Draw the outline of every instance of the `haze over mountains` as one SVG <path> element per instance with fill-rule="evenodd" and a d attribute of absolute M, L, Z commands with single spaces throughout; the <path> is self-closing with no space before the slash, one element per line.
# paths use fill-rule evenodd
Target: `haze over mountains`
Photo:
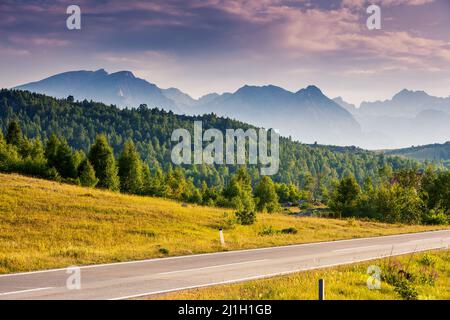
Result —
<path fill-rule="evenodd" d="M 243 86 L 233 93 L 216 94 L 212 93 L 204 96 L 197 100 L 176 88 L 163 89 L 152 83 L 136 77 L 129 70 L 109 74 L 104 69 L 94 71 L 74 71 L 62 73 L 42 80 L 18 86 L 16 89 L 27 90 L 60 98 L 65 98 L 71 94 L 77 100 L 87 99 L 116 105 L 120 107 L 137 107 L 141 104 L 146 104 L 150 107 L 158 107 L 179 114 L 198 114 L 211 113 L 236 119 L 258 126 L 278 129 L 282 135 L 288 136 L 305 143 L 315 143 L 341 145 L 355 145 L 370 149 L 382 149 L 404 147 L 414 145 L 450 141 L 450 98 L 439 98 L 430 96 L 422 91 L 412 91 L 404 90 L 394 96 L 391 100 L 372 102 L 364 102 L 357 108 L 340 97 L 330 100 L 320 89 L 312 85 L 293 93 L 277 86 Z"/>
<path fill-rule="evenodd" d="M 442 98 L 431 96 L 423 91 L 411 91 L 405 89 L 395 95 L 390 100 L 371 102 L 363 102 L 359 109 L 338 98 L 334 100 L 352 113 L 355 118 L 361 125 L 366 135 L 372 137 L 378 137 L 378 140 L 367 138 L 367 147 L 374 149 L 396 148 L 416 145 L 424 145 L 434 143 L 444 143 L 450 140 L 450 97 L 446 98 Z"/>

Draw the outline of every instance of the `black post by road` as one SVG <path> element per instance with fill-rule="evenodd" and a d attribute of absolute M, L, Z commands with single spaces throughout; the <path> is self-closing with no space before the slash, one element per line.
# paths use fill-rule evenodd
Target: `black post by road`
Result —
<path fill-rule="evenodd" d="M 319 279 L 319 300 L 325 300 L 325 283 L 324 279 Z"/>

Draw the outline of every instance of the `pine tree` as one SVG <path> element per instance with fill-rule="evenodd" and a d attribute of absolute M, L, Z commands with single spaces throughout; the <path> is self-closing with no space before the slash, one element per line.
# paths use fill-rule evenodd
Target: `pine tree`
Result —
<path fill-rule="evenodd" d="M 241 166 L 238 170 L 235 175 L 233 175 L 228 186 L 224 191 L 224 195 L 228 200 L 230 205 L 236 209 L 236 215 L 238 222 L 244 225 L 252 224 L 256 221 L 255 203 L 253 197 L 250 175 L 244 166 Z"/>
<path fill-rule="evenodd" d="M 97 179 L 95 175 L 95 171 L 89 160 L 86 159 L 80 164 L 79 169 L 79 179 L 82 186 L 89 187 L 95 187 L 97 184 L 99 180 Z"/>
<path fill-rule="evenodd" d="M 235 214 L 237 219 L 240 224 L 245 225 L 249 225 L 253 224 L 256 220 L 255 204 L 252 196 L 249 192 L 241 193 L 239 197 L 234 199 L 237 203 L 237 210 Z"/>
<path fill-rule="evenodd" d="M 114 191 L 118 191 L 120 187 L 120 181 L 118 176 L 118 172 L 112 148 L 109 146 L 106 136 L 102 134 L 103 135 L 98 135 L 95 142 L 91 148 L 88 158 L 94 168 L 96 175 L 99 180 L 98 187 L 109 189 Z"/>
<path fill-rule="evenodd" d="M 150 169 L 147 163 L 142 163 L 142 179 L 143 177 L 142 194 L 144 195 L 152 195 L 152 177 Z"/>
<path fill-rule="evenodd" d="M 18 147 L 19 147 L 21 143 L 23 138 L 21 129 L 19 124 L 16 120 L 12 120 L 9 124 L 7 132 L 6 140 L 8 144 L 14 145 Z"/>
<path fill-rule="evenodd" d="M 54 134 L 52 134 L 47 142 L 45 152 L 45 156 L 47 160 L 48 165 L 50 168 L 55 167 L 56 169 L 57 163 L 57 156 L 58 148 L 60 144 L 60 141 L 58 137 Z"/>
<path fill-rule="evenodd" d="M 138 194 L 142 192 L 143 184 L 143 178 L 142 167 L 140 157 L 133 142 L 129 140 L 125 143 L 123 151 L 120 156 L 118 161 L 119 165 L 120 188 L 122 192 L 130 193 L 134 194 Z"/>
<path fill-rule="evenodd" d="M 153 186 L 154 194 L 157 196 L 163 197 L 167 195 L 168 191 L 166 190 L 168 189 L 167 185 L 165 181 L 164 173 L 161 167 L 158 165 L 155 171 L 155 173 L 153 177 Z"/>
<path fill-rule="evenodd" d="M 274 212 L 279 209 L 279 201 L 277 193 L 275 187 L 275 185 L 270 177 L 264 176 L 259 183 L 255 189 L 255 197 L 258 199 L 257 204 L 257 209 L 260 211 L 266 211 L 270 213 Z"/>
<path fill-rule="evenodd" d="M 62 139 L 59 144 L 57 150 L 56 155 L 56 159 L 55 167 L 58 171 L 61 176 L 65 178 L 73 178 L 73 179 L 77 177 L 77 166 L 73 151 L 71 147 L 70 147 L 65 139 Z"/>

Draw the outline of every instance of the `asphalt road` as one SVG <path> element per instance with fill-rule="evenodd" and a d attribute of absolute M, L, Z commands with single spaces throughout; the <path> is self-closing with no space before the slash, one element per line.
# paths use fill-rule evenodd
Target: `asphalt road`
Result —
<path fill-rule="evenodd" d="M 450 230 L 432 232 L 326 242 L 267 248 L 176 257 L 99 265 L 83 266 L 79 269 L 81 289 L 72 288 L 79 282 L 73 280 L 74 273 L 67 273 L 67 269 L 44 270 L 35 272 L 0 275 L 0 299 L 123 299 L 134 298 L 191 288 L 243 281 L 306 270 L 369 260 L 392 255 L 397 255 L 425 250 L 447 248 L 450 243 Z M 66 286 L 70 276 L 69 282 L 71 289 Z"/>

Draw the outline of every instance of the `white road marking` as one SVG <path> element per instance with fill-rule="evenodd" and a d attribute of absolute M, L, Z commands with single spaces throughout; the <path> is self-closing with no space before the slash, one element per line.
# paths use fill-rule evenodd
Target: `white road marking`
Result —
<path fill-rule="evenodd" d="M 424 234 L 443 233 L 449 232 L 450 229 L 443 229 L 441 230 L 427 231 L 412 233 L 395 234 L 391 235 L 381 236 L 366 237 L 328 241 L 323 241 L 319 242 L 298 244 L 279 246 L 250 249 L 235 250 L 222 252 L 215 252 L 189 255 L 160 258 L 154 258 L 142 260 L 119 262 L 100 264 L 79 266 L 80 269 L 96 268 L 129 264 L 153 262 L 196 257 L 227 254 L 234 254 L 246 252 L 258 251 L 296 247 L 315 246 L 324 244 L 348 242 L 375 239 L 379 239 L 395 237 L 411 236 Z M 58 272 L 65 272 L 68 268 L 58 268 L 52 269 L 34 271 L 17 273 L 0 274 L 0 278 L 5 277 L 21 276 L 41 273 Z"/>
<path fill-rule="evenodd" d="M 424 244 L 438 242 L 442 242 L 443 239 L 435 238 L 437 239 L 423 239 L 415 240 L 411 240 L 406 243 L 410 244 Z"/>
<path fill-rule="evenodd" d="M 264 259 L 260 260 L 248 261 L 243 262 L 227 264 L 219 265 L 204 267 L 188 269 L 172 271 L 168 272 L 159 273 L 156 275 L 164 275 L 178 273 L 193 271 L 210 269 L 215 268 L 217 268 L 231 266 L 246 264 L 261 262 L 268 261 L 268 259 Z"/>
<path fill-rule="evenodd" d="M 25 290 L 15 291 L 0 293 L 1 296 L 8 295 L 24 293 L 40 291 L 46 290 L 54 288 L 55 287 L 45 287 L 43 288 L 39 288 L 29 289 Z"/>
<path fill-rule="evenodd" d="M 362 262 L 374 260 L 379 258 L 366 258 L 364 259 L 356 260 L 351 262 L 339 263 L 309 267 L 307 266 L 305 267 L 287 271 L 248 277 L 230 280 L 210 283 L 206 284 L 189 286 L 150 292 L 109 299 L 110 300 L 123 300 L 136 298 L 140 297 L 160 294 L 173 292 L 178 291 L 201 288 L 219 285 L 230 284 L 248 281 L 288 275 L 299 272 L 327 268 L 351 264 L 358 262 Z"/>
<path fill-rule="evenodd" d="M 367 251 L 367 249 L 381 249 L 385 247 L 386 248 L 392 248 L 392 245 L 370 245 L 372 246 L 357 247 L 341 249 L 333 250 L 333 252 L 352 252 L 363 251 Z"/>
<path fill-rule="evenodd" d="M 167 293 L 175 291 L 183 290 L 206 287 L 217 285 L 234 283 L 246 281 L 253 280 L 268 278 L 278 276 L 288 275 L 293 273 L 305 271 L 332 267 L 351 264 L 359 262 L 370 261 L 387 257 L 382 255 L 381 255 L 378 257 L 374 257 L 366 258 L 343 262 L 313 266 L 305 266 L 296 269 L 280 272 L 269 274 L 263 274 L 249 277 L 230 280 L 218 282 L 213 282 L 206 284 L 195 285 L 186 287 L 180 287 L 176 288 L 157 291 L 154 291 L 137 294 L 115 298 L 111 298 L 108 300 L 118 300 L 129 299 L 158 294 Z M 53 287 L 48 287 L 44 288 L 38 288 L 12 292 L 0 293 L 0 295 L 6 295 L 22 293 L 45 290 L 55 288 Z M 433 248 L 408 250 L 404 252 L 400 253 L 399 252 L 388 254 L 394 256 L 401 255 L 409 253 L 414 253 L 436 249 L 440 249 L 440 247 L 435 247 Z"/>
<path fill-rule="evenodd" d="M 107 299 L 110 300 L 123 300 L 136 298 L 179 291 L 193 289 L 208 287 L 219 285 L 230 284 L 254 280 L 264 279 L 273 277 L 289 275 L 295 273 L 305 271 L 329 268 L 334 267 L 345 265 L 370 261 L 386 258 L 387 257 L 382 255 L 379 257 L 375 257 L 359 259 L 346 262 L 322 265 L 313 267 L 307 266 L 305 267 L 287 271 L 269 274 L 260 275 L 230 280 L 210 283 L 206 284 L 189 286 L 170 289 L 148 292 L 126 296 L 115 298 Z M 404 254 L 422 252 L 432 250 L 434 249 L 420 249 L 412 251 L 410 250 L 405 252 L 399 253 L 392 253 L 391 256 L 403 255 Z M 433 248 L 436 249 L 441 249 L 439 248 Z"/>

